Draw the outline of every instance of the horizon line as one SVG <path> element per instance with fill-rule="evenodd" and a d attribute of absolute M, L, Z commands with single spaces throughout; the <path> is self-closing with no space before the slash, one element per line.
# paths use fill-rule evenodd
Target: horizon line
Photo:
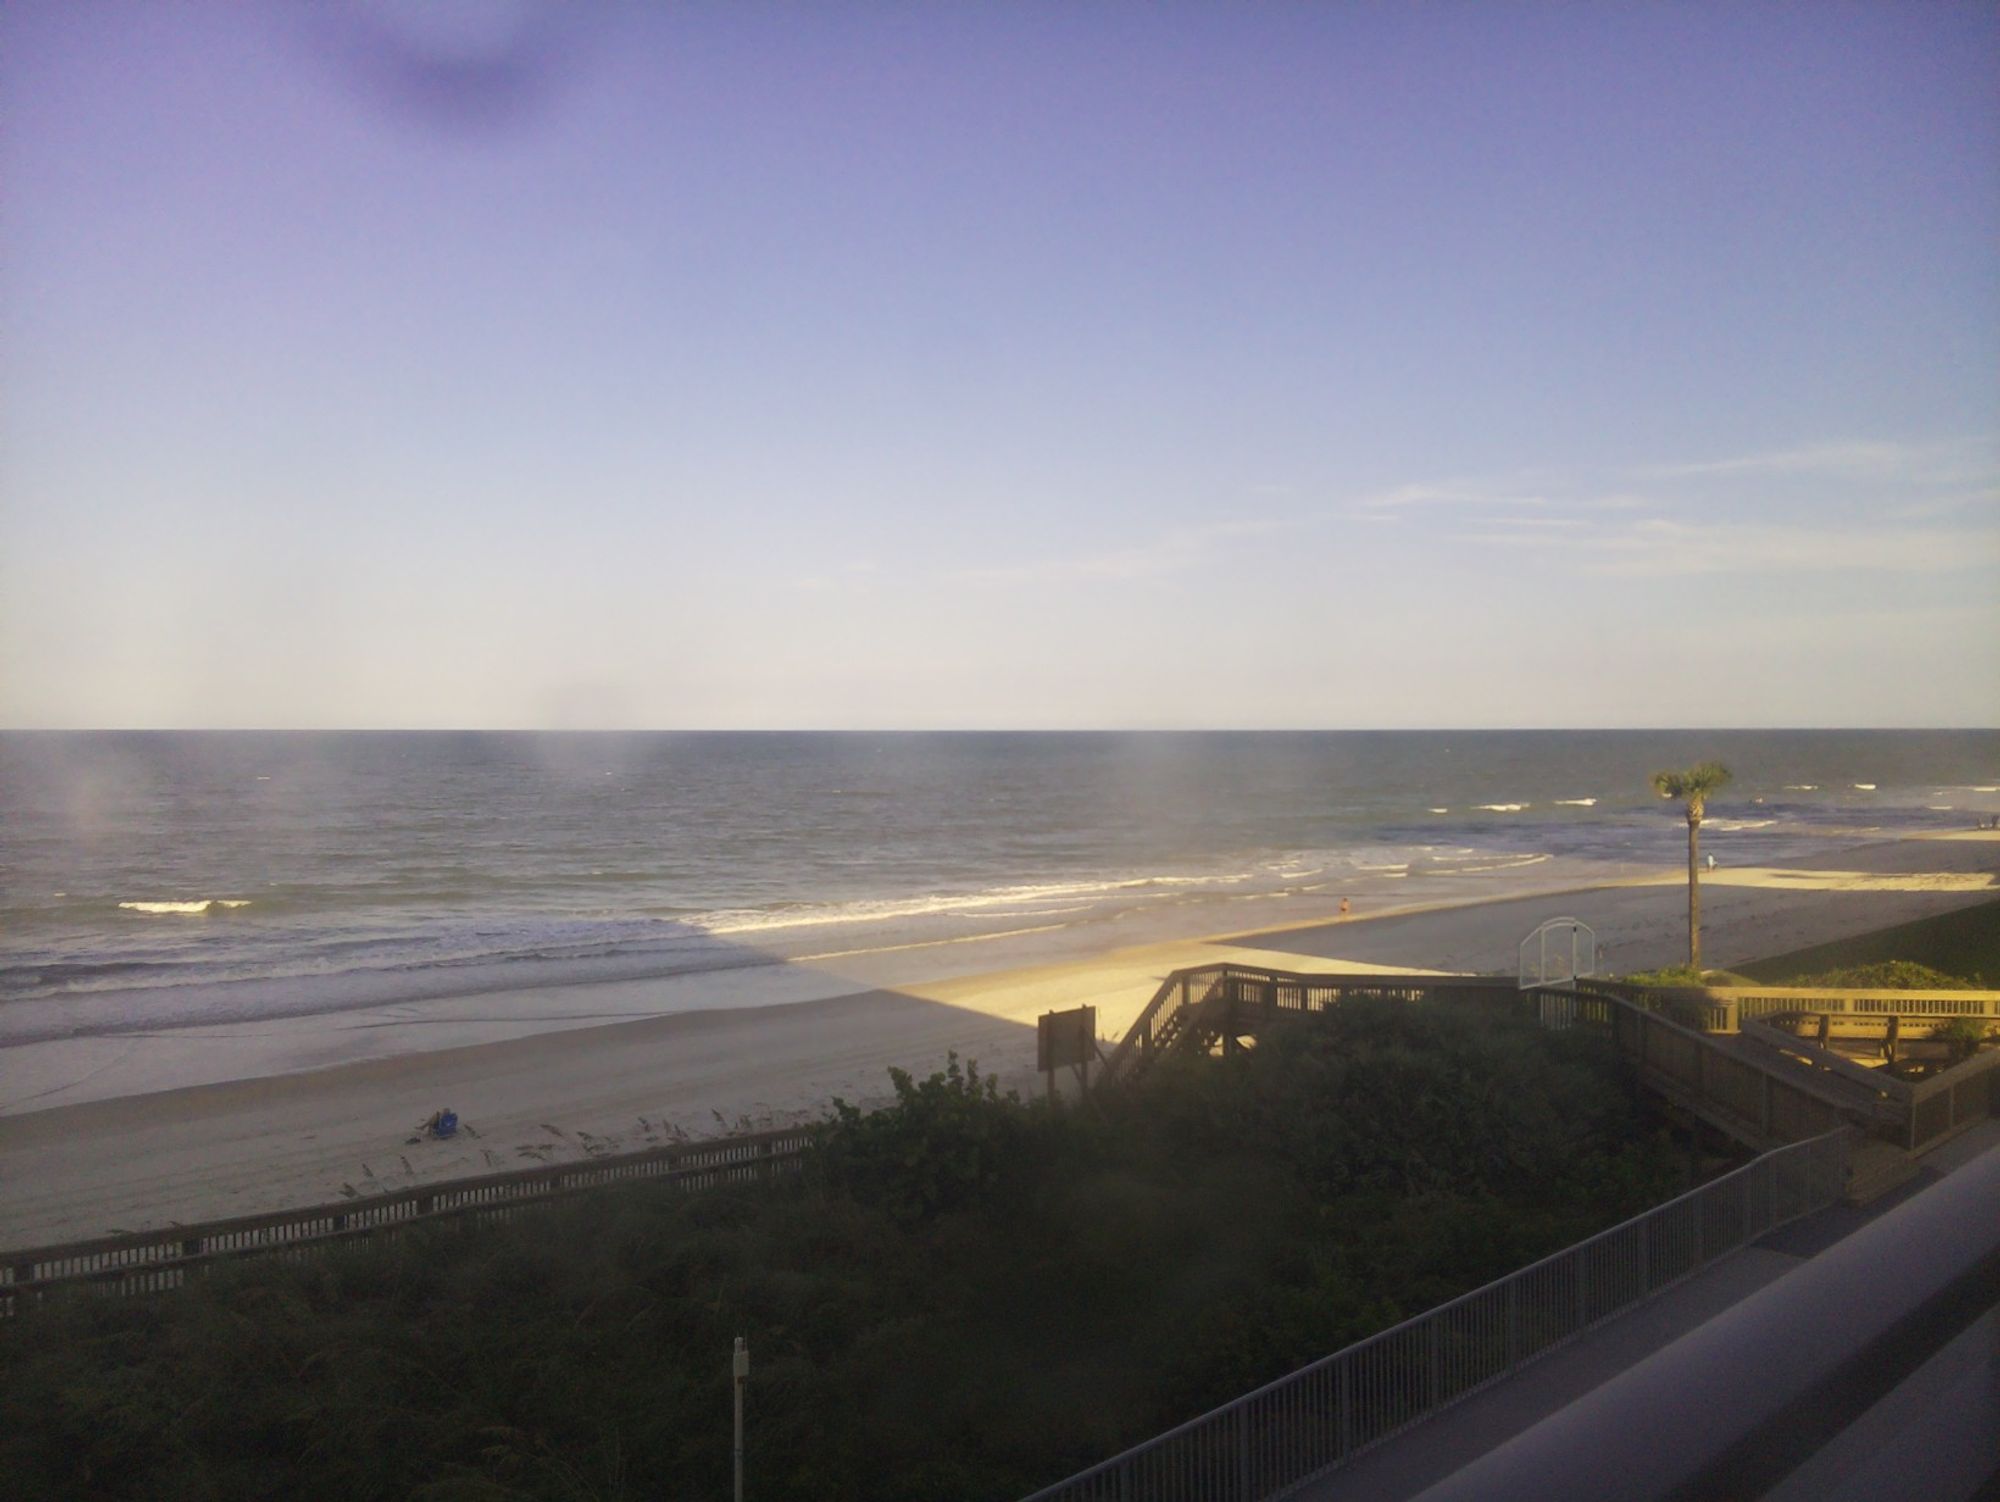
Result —
<path fill-rule="evenodd" d="M 1657 724 L 1591 724 L 1497 725 L 1461 724 L 1388 725 L 1105 726 L 592 726 L 492 725 L 432 726 L 394 725 L 0 725 L 0 734 L 220 734 L 329 735 L 381 734 L 712 735 L 1097 735 L 1509 733 L 1866 733 L 1945 732 L 2000 733 L 2000 724 Z"/>

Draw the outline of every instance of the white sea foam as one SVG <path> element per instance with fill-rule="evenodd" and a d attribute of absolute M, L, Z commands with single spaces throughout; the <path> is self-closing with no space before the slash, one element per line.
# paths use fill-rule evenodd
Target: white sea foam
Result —
<path fill-rule="evenodd" d="M 1492 864 L 1445 868 L 1440 874 L 1452 875 L 1485 873 L 1508 870 L 1552 860 L 1551 853 L 1538 853 L 1519 857 Z"/>
<path fill-rule="evenodd" d="M 202 914 L 214 909 L 234 909 L 252 905 L 248 899 L 221 899 L 217 898 L 187 901 L 124 901 L 117 905 L 122 909 L 152 914 Z"/>
<path fill-rule="evenodd" d="M 1871 791 L 1876 790 L 1878 784 L 1872 783 L 1861 783 L 1857 782 L 1852 785 L 1856 790 L 1866 790 Z"/>
<path fill-rule="evenodd" d="M 1494 803 L 1496 804 L 1475 805 L 1478 809 L 1497 812 L 1515 812 L 1524 810 L 1531 806 L 1524 803 Z"/>
<path fill-rule="evenodd" d="M 1449 807 L 1432 807 L 1429 811 L 1434 814 L 1445 814 L 1449 813 Z"/>
<path fill-rule="evenodd" d="M 1565 799 L 1554 799 L 1555 804 L 1566 806 L 1574 806 L 1591 807 L 1595 805 L 1598 800 L 1592 796 L 1587 798 Z"/>
<path fill-rule="evenodd" d="M 1725 832 L 1755 830 L 1769 827 L 1777 821 L 1770 819 L 1748 819 L 1710 818 L 1705 821 L 1707 827 L 1713 830 Z"/>
<path fill-rule="evenodd" d="M 1811 791 L 1818 790 L 1818 785 L 1814 784 L 1790 784 L 1785 786 L 1785 790 L 1796 791 Z"/>
<path fill-rule="evenodd" d="M 1019 885 L 968 893 L 928 894 L 910 898 L 867 900 L 776 910 L 735 910 L 713 913 L 696 921 L 711 935 L 738 934 L 849 923 L 883 922 L 902 918 L 941 916 L 1014 908 L 1024 914 L 1049 911 L 1022 905 L 1099 897 L 1116 893 L 1188 886 L 1235 884 L 1249 878 L 1243 875 L 1211 877 L 1154 876 L 1112 881 Z"/>

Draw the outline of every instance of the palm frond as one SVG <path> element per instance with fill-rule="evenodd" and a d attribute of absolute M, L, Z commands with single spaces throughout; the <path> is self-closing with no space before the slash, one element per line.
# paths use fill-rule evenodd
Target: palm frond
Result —
<path fill-rule="evenodd" d="M 1662 797 L 1679 800 L 1702 800 L 1730 782 L 1732 775 L 1727 768 L 1718 762 L 1708 761 L 1683 771 L 1657 771 L 1651 778 L 1651 784 Z"/>

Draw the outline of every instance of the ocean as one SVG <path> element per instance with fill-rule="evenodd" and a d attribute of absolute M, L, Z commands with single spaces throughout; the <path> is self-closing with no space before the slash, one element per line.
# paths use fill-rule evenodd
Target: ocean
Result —
<path fill-rule="evenodd" d="M 509 988 L 670 975 L 1109 923 L 1138 912 L 1187 909 L 1187 933 L 1253 926 L 1259 900 L 1450 890 L 1472 897 L 1481 876 L 1555 862 L 1587 879 L 1683 858 L 1684 821 L 1649 789 L 1651 771 L 1718 758 L 1736 779 L 1711 806 L 1703 846 L 1731 864 L 1801 856 L 1920 831 L 1966 828 L 2000 813 L 2000 731 L 1430 732 L 1285 733 L 503 733 L 27 732 L 0 734 L 0 1044 L 377 1006 Z"/>

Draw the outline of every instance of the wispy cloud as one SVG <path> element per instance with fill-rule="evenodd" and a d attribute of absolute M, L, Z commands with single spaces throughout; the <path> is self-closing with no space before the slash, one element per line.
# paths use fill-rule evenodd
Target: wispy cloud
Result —
<path fill-rule="evenodd" d="M 1506 506 L 1544 507 L 1551 503 L 1545 496 L 1524 494 L 1474 482 L 1449 482 L 1438 484 L 1412 483 L 1366 494 L 1355 499 L 1351 504 L 1365 511 L 1398 510 L 1421 506 L 1446 505 L 1485 507 Z"/>
<path fill-rule="evenodd" d="M 1516 509 L 1538 512 L 1585 513 L 1653 509 L 1655 500 L 1627 489 L 1604 488 L 1574 475 L 1566 481 L 1544 469 L 1536 472 L 1536 481 L 1531 487 L 1519 479 L 1462 479 L 1439 482 L 1414 482 L 1366 493 L 1350 500 L 1346 514 L 1357 518 L 1429 508 L 1442 509 L 1460 508 L 1488 512 Z"/>
<path fill-rule="evenodd" d="M 1695 524 L 1652 518 L 1552 539 L 1523 530 L 1492 530 L 1472 535 L 1468 540 L 1504 547 L 1554 547 L 1576 567 L 1597 574 L 1652 577 L 1736 573 L 1771 575 L 1855 570 L 1877 573 L 1934 573 L 2000 565 L 2000 529 L 1944 528 L 1911 530 L 1874 527 L 1779 526 L 1764 524 Z"/>
<path fill-rule="evenodd" d="M 1276 519 L 1249 518 L 1175 527 L 1132 545 L 1098 552 L 956 571 L 951 577 L 969 584 L 1005 584 L 1088 581 L 1107 582 L 1149 578 L 1178 573 L 1212 560 L 1214 550 L 1231 542 L 1290 529 L 1298 523 Z"/>
<path fill-rule="evenodd" d="M 1954 515 L 1974 508 L 1991 508 L 2000 511 L 2000 488 L 1987 488 L 1933 497 L 1919 501 L 1900 502 L 1885 509 L 1884 516 L 1901 521 L 1925 520 Z"/>
<path fill-rule="evenodd" d="M 1663 478 L 1693 478 L 1739 476 L 1790 476 L 1861 479 L 1878 477 L 1937 483 L 1991 474 L 1995 462 L 1993 438 L 1988 434 L 1925 443 L 1851 439 L 1787 447 L 1713 459 L 1649 466 L 1636 473 Z"/>
<path fill-rule="evenodd" d="M 1782 449 L 1710 460 L 1653 466 L 1640 472 L 1658 477 L 1685 477 L 1740 474 L 1844 474 L 1881 471 L 1906 461 L 1909 452 L 1898 444 L 1873 442 L 1841 442 Z"/>

